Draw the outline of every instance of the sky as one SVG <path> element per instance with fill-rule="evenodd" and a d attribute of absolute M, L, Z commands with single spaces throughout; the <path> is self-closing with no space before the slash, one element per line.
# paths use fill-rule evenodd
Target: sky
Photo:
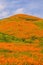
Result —
<path fill-rule="evenodd" d="M 20 14 L 26 14 L 35 16 L 43 18 L 43 0 L 0 0 L 0 19 L 8 17 L 13 15 Z"/>

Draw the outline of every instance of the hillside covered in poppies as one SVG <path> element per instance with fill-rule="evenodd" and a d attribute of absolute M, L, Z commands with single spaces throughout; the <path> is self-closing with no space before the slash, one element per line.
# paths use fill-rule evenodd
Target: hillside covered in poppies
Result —
<path fill-rule="evenodd" d="M 43 19 L 37 17 L 24 14 L 18 14 L 7 18 L 1 19 L 0 20 L 0 65 L 43 65 Z"/>

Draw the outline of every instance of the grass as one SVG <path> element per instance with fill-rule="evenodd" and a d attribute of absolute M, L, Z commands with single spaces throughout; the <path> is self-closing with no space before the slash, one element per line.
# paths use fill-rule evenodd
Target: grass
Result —
<path fill-rule="evenodd" d="M 18 38 L 15 37 L 7 34 L 1 33 L 0 34 L 0 42 L 11 42 L 18 41 Z"/>
<path fill-rule="evenodd" d="M 39 28 L 39 29 L 43 30 L 43 21 L 37 21 L 33 23 L 36 24 Z"/>
<path fill-rule="evenodd" d="M 37 21 L 37 19 L 29 18 L 25 18 L 26 21 Z"/>
<path fill-rule="evenodd" d="M 0 49 L 0 54 L 2 52 L 7 53 L 11 53 L 13 51 L 5 49 Z"/>
<path fill-rule="evenodd" d="M 3 56 L 7 58 L 10 57 L 9 53 L 10 55 L 13 51 L 6 49 L 0 49 L 0 56 L 5 55 Z"/>
<path fill-rule="evenodd" d="M 8 57 L 13 57 L 18 58 L 23 55 L 25 55 L 29 57 L 32 57 L 32 53 L 29 51 L 20 51 L 22 52 L 17 51 L 13 51 L 4 49 L 0 49 L 0 56 L 3 55 L 5 55 L 3 56 L 7 58 Z"/>
<path fill-rule="evenodd" d="M 22 65 L 35 65 L 32 63 L 24 62 Z"/>
<path fill-rule="evenodd" d="M 23 63 L 21 64 L 23 65 L 35 65 L 32 63 L 25 62 Z M 13 63 L 11 64 L 7 63 L 4 65 L 18 65 L 18 63 Z M 0 65 L 2 65 L 1 63 Z"/>
<path fill-rule="evenodd" d="M 43 47 L 43 37 L 38 37 L 34 36 L 34 35 L 27 39 L 25 38 L 18 38 L 14 36 L 6 34 L 0 32 L 0 42 L 8 42 L 6 43 L 11 42 L 9 43 L 14 42 L 12 43 L 17 42 L 22 42 L 24 44 L 33 44 L 35 40 L 39 40 L 40 44 L 39 42 L 40 47 Z"/>
<path fill-rule="evenodd" d="M 29 57 L 32 57 L 32 53 L 27 51 L 21 52 L 17 51 L 19 52 L 9 53 L 11 54 L 6 54 L 5 58 L 6 57 L 9 57 L 7 56 L 12 57 L 18 58 L 25 55 Z"/>
<path fill-rule="evenodd" d="M 37 37 L 35 36 L 33 36 L 27 39 L 23 38 L 18 38 L 14 36 L 6 34 L 0 32 L 0 42 L 18 42 L 29 43 L 33 43 L 35 39 L 36 41 Z"/>
<path fill-rule="evenodd" d="M 35 54 L 33 54 L 33 58 L 35 61 L 39 59 L 39 57 Z"/>
<path fill-rule="evenodd" d="M 7 62 L 7 63 L 3 65 L 19 65 L 16 63 L 12 63 Z"/>
<path fill-rule="evenodd" d="M 43 37 L 40 37 L 39 40 L 39 46 L 42 47 L 43 47 Z"/>
<path fill-rule="evenodd" d="M 21 40 L 11 35 L 6 34 L 2 33 L 0 33 L 0 42 L 10 42 L 19 41 Z"/>
<path fill-rule="evenodd" d="M 40 53 L 43 54 L 43 49 L 41 49 Z"/>
<path fill-rule="evenodd" d="M 35 36 L 31 36 L 30 38 L 25 40 L 26 43 L 34 43 L 35 40 L 39 38 Z"/>
<path fill-rule="evenodd" d="M 25 62 L 21 65 L 29 65 L 29 63 L 27 62 Z"/>
<path fill-rule="evenodd" d="M 25 55 L 29 57 L 32 57 L 32 53 L 30 51 L 26 51 L 24 52 L 20 52 L 20 55 Z"/>

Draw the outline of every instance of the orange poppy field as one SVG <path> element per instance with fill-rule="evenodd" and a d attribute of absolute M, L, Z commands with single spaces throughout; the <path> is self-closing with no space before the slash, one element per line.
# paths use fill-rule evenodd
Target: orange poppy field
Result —
<path fill-rule="evenodd" d="M 37 17 L 24 14 L 17 14 L 17 15 L 6 18 L 0 20 L 0 65 L 43 65 L 43 19 Z"/>

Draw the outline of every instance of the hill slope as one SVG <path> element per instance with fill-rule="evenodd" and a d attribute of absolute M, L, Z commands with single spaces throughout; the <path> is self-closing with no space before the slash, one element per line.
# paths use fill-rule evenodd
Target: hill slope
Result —
<path fill-rule="evenodd" d="M 33 16 L 22 14 L 17 14 L 17 15 L 9 17 L 10 18 L 7 18 L 0 20 L 0 64 L 3 65 L 43 65 L 43 19 Z"/>
<path fill-rule="evenodd" d="M 37 35 L 41 34 L 39 35 L 42 36 L 43 36 L 42 32 L 43 34 L 43 23 L 42 19 L 32 16 L 30 16 L 22 14 L 17 14 L 19 15 L 12 16 L 8 18 L 4 19 L 0 21 L 0 32 L 7 33 L 5 34 L 9 34 L 19 37 L 27 37 L 31 35 L 31 33 Z"/>

